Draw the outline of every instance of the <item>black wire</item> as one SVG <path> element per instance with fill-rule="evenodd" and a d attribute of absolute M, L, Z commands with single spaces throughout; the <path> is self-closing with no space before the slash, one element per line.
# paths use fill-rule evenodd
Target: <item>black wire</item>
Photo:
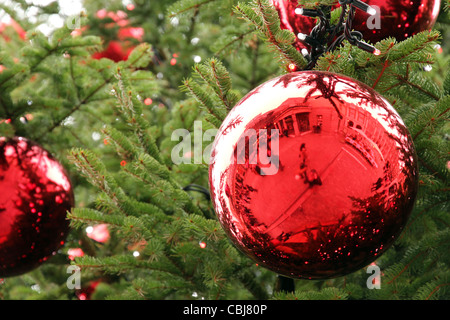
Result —
<path fill-rule="evenodd" d="M 193 184 L 191 184 L 183 188 L 184 191 L 193 191 L 198 192 L 204 194 L 206 199 L 209 200 L 211 200 L 210 194 L 209 190 L 199 185 Z"/>
<path fill-rule="evenodd" d="M 349 41 L 350 44 L 362 48 L 367 51 L 370 51 L 371 46 L 362 42 L 363 34 L 357 31 L 352 31 L 352 26 L 356 11 L 356 7 L 352 6 L 350 1 L 340 1 L 342 10 L 337 25 L 333 26 L 330 25 L 331 11 L 331 7 L 327 6 L 320 6 L 320 8 L 315 10 L 315 15 L 320 21 L 312 30 L 309 36 L 306 37 L 305 42 L 311 47 L 311 51 L 305 57 L 308 61 L 305 71 L 313 69 L 319 59 L 324 53 L 334 51 L 345 40 Z M 308 14 L 312 16 L 310 11 Z"/>

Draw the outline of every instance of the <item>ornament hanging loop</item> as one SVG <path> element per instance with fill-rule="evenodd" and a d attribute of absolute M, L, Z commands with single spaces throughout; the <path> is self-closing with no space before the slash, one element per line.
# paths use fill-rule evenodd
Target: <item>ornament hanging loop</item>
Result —
<path fill-rule="evenodd" d="M 347 40 L 350 44 L 370 53 L 377 55 L 381 53 L 378 49 L 362 40 L 362 33 L 356 31 L 352 31 L 352 23 L 355 16 L 356 8 L 373 15 L 377 12 L 374 8 L 358 0 L 339 0 L 342 10 L 338 23 L 335 25 L 330 25 L 331 15 L 331 8 L 328 6 L 321 6 L 317 9 L 311 9 L 297 8 L 295 13 L 304 16 L 318 18 L 319 22 L 312 30 L 309 35 L 299 33 L 298 38 L 308 44 L 311 48 L 310 52 L 303 52 L 304 56 L 308 60 L 308 64 L 305 70 L 312 70 L 316 64 L 318 60 L 324 53 L 332 51 L 342 44 L 343 40 Z"/>

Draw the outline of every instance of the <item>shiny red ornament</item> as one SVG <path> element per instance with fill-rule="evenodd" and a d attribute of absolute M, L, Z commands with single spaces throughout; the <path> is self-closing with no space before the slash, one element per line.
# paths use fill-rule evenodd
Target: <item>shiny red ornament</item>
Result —
<path fill-rule="evenodd" d="M 271 2 L 274 6 L 278 12 L 281 23 L 280 25 L 281 29 L 289 30 L 294 33 L 296 37 L 295 47 L 299 50 L 310 47 L 304 41 L 300 40 L 297 36 L 300 32 L 304 34 L 309 35 L 316 24 L 316 20 L 312 18 L 303 16 L 296 13 L 295 10 L 297 7 L 301 8 L 298 5 L 298 0 L 271 0 Z"/>
<path fill-rule="evenodd" d="M 402 230 L 412 210 L 418 187 L 418 173 L 416 155 L 412 140 L 401 118 L 390 104 L 371 88 L 353 79 L 332 73 L 313 71 L 304 71 L 292 73 L 270 80 L 250 92 L 232 109 L 221 126 L 212 145 L 209 172 L 211 196 L 218 219 L 229 237 L 236 246 L 260 265 L 286 277 L 309 279 L 324 279 L 346 275 L 370 264 L 391 246 Z"/>
<path fill-rule="evenodd" d="M 29 272 L 43 263 L 63 245 L 69 229 L 69 222 L 66 218 L 66 213 L 74 204 L 74 197 L 71 183 L 63 167 L 50 153 L 35 143 L 24 138 L 17 137 L 9 139 L 1 137 L 0 142 L 0 278 L 19 275 Z"/>
<path fill-rule="evenodd" d="M 361 32 L 365 41 L 369 41 L 373 44 L 389 37 L 393 37 L 399 41 L 402 41 L 423 31 L 432 29 L 436 21 L 440 11 L 441 0 L 393 0 L 389 1 L 381 0 L 369 0 L 363 1 L 377 10 L 377 15 L 371 16 L 361 10 L 357 10 L 352 26 L 356 30 Z"/>

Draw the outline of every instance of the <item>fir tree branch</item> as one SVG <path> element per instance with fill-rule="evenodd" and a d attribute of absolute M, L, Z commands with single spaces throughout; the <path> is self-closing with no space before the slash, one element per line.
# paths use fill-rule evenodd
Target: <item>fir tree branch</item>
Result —
<path fill-rule="evenodd" d="M 442 283 L 444 284 L 440 284 L 435 287 L 425 299 L 426 300 L 428 300 L 437 292 L 443 287 L 448 286 L 450 285 L 450 283 Z"/>
<path fill-rule="evenodd" d="M 279 17 L 274 7 L 266 0 L 255 0 L 253 7 L 246 4 L 240 3 L 235 7 L 235 11 L 244 17 L 248 21 L 252 23 L 256 28 L 266 39 L 270 44 L 280 55 L 283 62 L 289 64 L 294 64 L 299 69 L 303 69 L 306 67 L 307 63 L 305 59 L 292 44 L 295 42 L 295 35 L 291 32 L 287 30 L 281 30 Z"/>
<path fill-rule="evenodd" d="M 169 16 L 171 18 L 175 16 L 186 12 L 194 9 L 198 9 L 202 6 L 211 2 L 215 1 L 217 0 L 182 0 L 177 2 L 168 8 Z"/>
<path fill-rule="evenodd" d="M 270 297 L 269 296 L 267 292 L 260 284 L 255 281 L 255 277 L 249 272 L 251 271 L 243 271 L 238 273 L 238 278 L 241 282 L 253 295 L 257 300 L 266 300 Z"/>
<path fill-rule="evenodd" d="M 219 49 L 217 49 L 215 55 L 217 56 L 221 56 L 222 52 L 226 51 L 229 48 L 235 44 L 236 42 L 243 41 L 244 38 L 248 35 L 253 33 L 254 31 L 252 30 L 248 30 L 247 32 L 241 33 L 237 36 L 235 36 L 232 40 L 228 42 L 223 46 Z"/>
<path fill-rule="evenodd" d="M 101 90 L 115 79 L 115 75 L 111 75 L 106 78 L 103 78 L 102 82 L 98 86 L 93 89 L 78 103 L 61 117 L 55 121 L 53 125 L 45 131 L 39 135 L 36 139 L 38 140 L 42 139 L 45 135 L 50 133 L 57 128 L 58 128 L 63 121 L 76 112 L 83 106 L 91 102 L 91 99 Z M 136 56 L 134 55 L 130 55 L 129 60 L 131 61 L 127 61 L 128 68 L 132 68 L 138 65 L 141 61 L 148 54 L 147 50 L 141 50 L 137 52 L 140 54 Z M 101 72 L 98 73 L 102 74 Z"/>

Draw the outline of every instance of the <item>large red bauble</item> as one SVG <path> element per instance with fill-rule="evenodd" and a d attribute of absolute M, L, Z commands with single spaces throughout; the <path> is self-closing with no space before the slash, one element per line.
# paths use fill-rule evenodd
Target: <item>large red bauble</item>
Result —
<path fill-rule="evenodd" d="M 355 271 L 373 262 L 393 243 L 406 223 L 414 204 L 418 186 L 418 173 L 415 149 L 407 129 L 394 108 L 371 88 L 348 77 L 326 72 L 304 71 L 285 75 L 266 82 L 249 93 L 231 110 L 218 131 L 211 149 L 209 180 L 212 199 L 218 219 L 234 244 L 259 264 L 289 278 L 322 279 L 341 276 Z"/>
<path fill-rule="evenodd" d="M 294 10 L 298 7 L 298 0 L 270 0 L 278 12 L 281 23 L 280 27 L 283 29 L 292 31 L 296 36 L 300 33 L 309 35 L 316 24 L 316 20 L 312 18 L 296 14 Z M 297 49 L 300 50 L 304 48 L 308 48 L 308 45 L 297 37 L 294 44 Z"/>
<path fill-rule="evenodd" d="M 354 29 L 363 33 L 363 37 L 365 41 L 369 41 L 375 43 L 389 37 L 393 37 L 400 41 L 404 40 L 420 32 L 431 29 L 434 25 L 439 15 L 441 0 L 393 0 L 389 1 L 383 0 L 368 0 L 363 2 L 380 9 L 376 11 L 379 16 L 370 17 L 367 13 L 357 9 L 352 25 Z"/>
<path fill-rule="evenodd" d="M 12 139 L 0 138 L 0 278 L 19 275 L 28 272 L 42 264 L 58 249 L 62 246 L 69 230 L 69 222 L 66 218 L 66 213 L 74 204 L 74 197 L 72 187 L 69 179 L 60 163 L 47 151 L 35 143 L 23 138 L 17 137 Z"/>

